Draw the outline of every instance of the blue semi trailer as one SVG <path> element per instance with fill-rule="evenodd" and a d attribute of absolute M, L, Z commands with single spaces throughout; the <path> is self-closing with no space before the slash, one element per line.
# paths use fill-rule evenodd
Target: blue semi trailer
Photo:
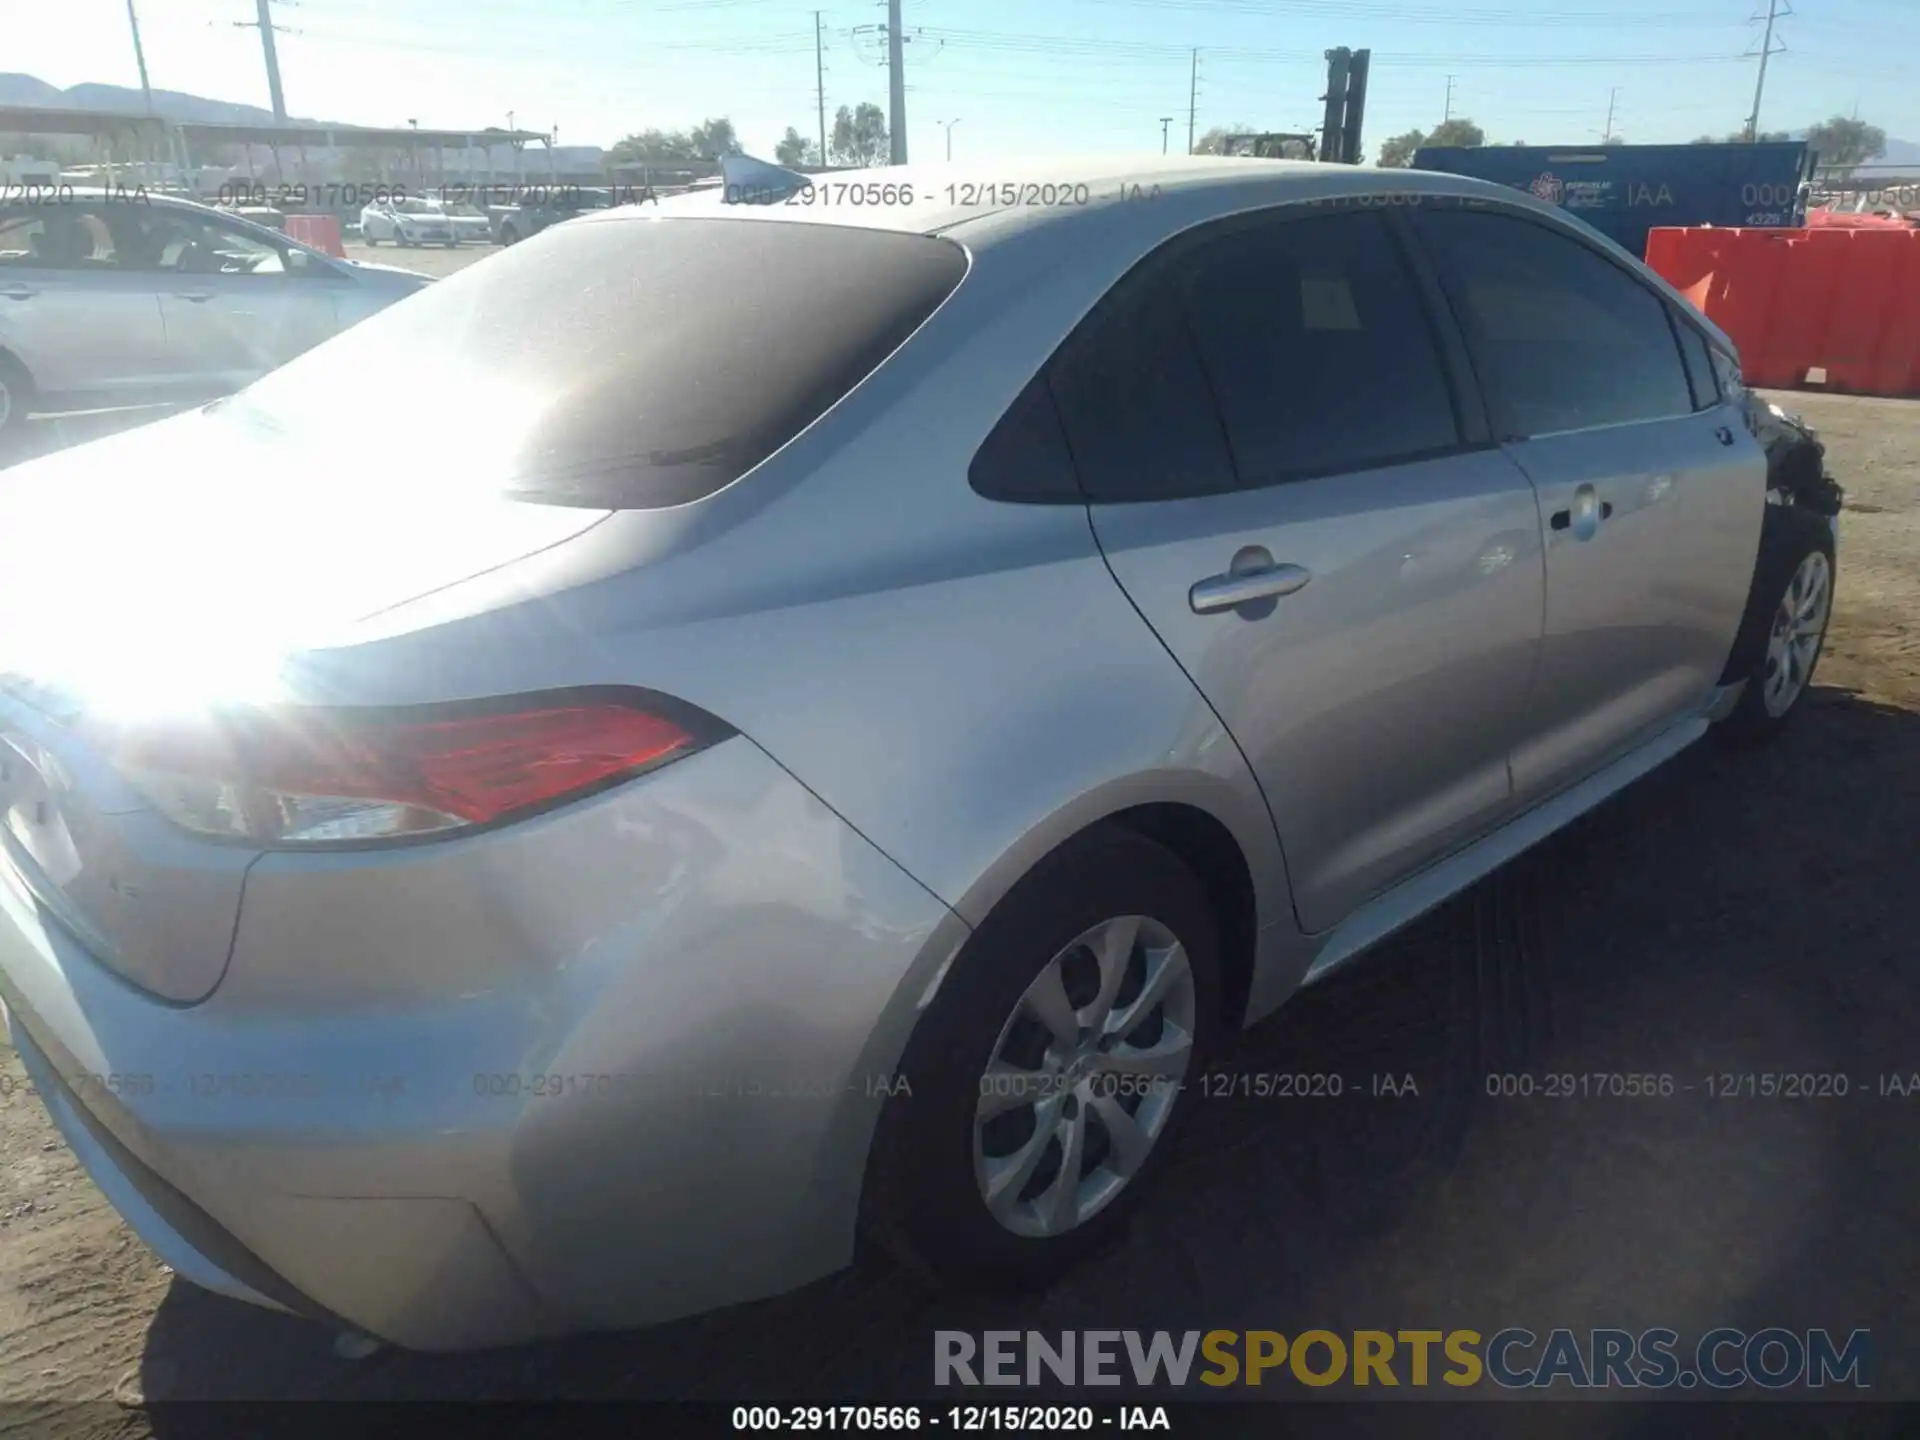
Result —
<path fill-rule="evenodd" d="M 1807 193 L 1816 157 L 1804 142 L 1667 145 L 1429 147 L 1415 151 L 1413 167 L 1481 178 L 1525 191 L 1568 210 L 1637 256 L 1644 256 L 1647 232 L 1654 227 L 1699 225 L 1789 227 L 1804 225 Z"/>

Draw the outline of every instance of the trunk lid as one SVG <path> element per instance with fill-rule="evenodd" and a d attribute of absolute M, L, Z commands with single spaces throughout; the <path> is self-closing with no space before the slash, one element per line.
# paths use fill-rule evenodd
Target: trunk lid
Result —
<path fill-rule="evenodd" d="M 286 657 L 345 635 L 358 620 L 582 535 L 609 512 L 504 499 L 475 481 L 470 464 L 437 485 L 431 433 L 386 445 L 357 443 L 343 424 L 339 446 L 283 434 L 214 407 L 27 463 L 0 475 L 0 867 L 6 882 L 126 979 L 174 1002 L 203 1000 L 224 973 L 246 870 L 258 852 L 205 839 L 173 827 L 115 773 L 89 734 L 92 720 L 128 721 L 212 704 L 280 698 Z"/>

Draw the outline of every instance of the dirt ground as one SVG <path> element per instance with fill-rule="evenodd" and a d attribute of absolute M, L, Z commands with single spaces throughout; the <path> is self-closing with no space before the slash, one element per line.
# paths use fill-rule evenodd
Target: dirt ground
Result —
<path fill-rule="evenodd" d="M 1833 471 L 1848 491 L 1833 634 L 1807 712 L 1780 745 L 1754 753 L 1702 746 L 1246 1037 L 1225 1068 L 1255 1071 L 1351 1065 L 1418 1076 L 1418 1101 L 1207 1101 L 1127 1244 L 1039 1297 L 934 1298 L 886 1267 L 867 1264 L 789 1297 L 654 1329 L 480 1356 L 335 1359 L 328 1333 L 174 1284 L 79 1171 L 33 1098 L 0 1092 L 0 1401 L 100 1401 L 61 1412 L 77 1434 L 152 1434 L 139 1398 L 923 1398 L 936 1328 L 1313 1328 L 1669 1326 L 1691 1337 L 1717 1325 L 1873 1330 L 1877 1399 L 1920 1397 L 1920 1099 L 1882 1097 L 1876 1077 L 1920 1069 L 1920 404 L 1792 395 L 1829 441 Z M 1488 1100 L 1487 1069 L 1560 1072 L 1672 1072 L 1688 1090 L 1665 1100 Z M 1852 1077 L 1846 1100 L 1708 1099 L 1705 1075 L 1837 1071 Z M 1556 1433 L 1627 1434 L 1629 1408 L 1607 1405 L 1556 1416 Z M 0 1046 L 0 1077 L 24 1087 L 18 1056 Z"/>
<path fill-rule="evenodd" d="M 405 269 L 438 277 L 453 274 L 488 256 L 499 252 L 499 246 L 465 243 L 451 249 L 440 247 L 402 247 L 390 244 L 381 244 L 369 247 L 356 239 L 345 242 L 346 258 Z"/>

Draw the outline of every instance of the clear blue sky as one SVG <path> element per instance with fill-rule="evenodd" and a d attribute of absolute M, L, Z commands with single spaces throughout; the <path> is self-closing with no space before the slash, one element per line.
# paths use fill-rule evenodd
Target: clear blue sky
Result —
<path fill-rule="evenodd" d="M 1616 131 L 1633 142 L 1678 141 L 1739 128 L 1751 104 L 1761 31 L 1752 0 L 1273 0 L 906 0 L 909 139 L 914 159 L 940 158 L 949 119 L 956 162 L 1033 152 L 1159 151 L 1164 115 L 1177 152 L 1187 137 L 1191 48 L 1199 47 L 1196 124 L 1304 131 L 1317 123 L 1326 48 L 1342 44 L 1374 51 L 1367 131 L 1369 155 L 1387 135 L 1441 120 L 1452 75 L 1452 113 L 1479 121 L 1492 139 L 1564 144 L 1598 138 L 1617 86 Z M 607 143 L 632 130 L 731 116 L 750 151 L 767 155 L 786 126 L 816 130 L 814 4 L 823 8 L 826 107 L 886 99 L 881 3 L 803 0 L 274 0 L 287 102 L 292 115 L 372 124 L 442 126 L 558 127 L 560 143 Z M 1912 59 L 1920 50 L 1920 0 L 1800 0 L 1799 12 L 1778 23 L 1761 122 L 1786 130 L 1854 109 L 1893 136 L 1920 142 L 1920 94 Z M 153 85 L 266 106 L 267 90 L 257 31 L 233 25 L 254 18 L 254 0 L 137 0 Z M 88 81 L 137 85 L 124 0 L 12 1 L 0 64 L 62 86 Z"/>

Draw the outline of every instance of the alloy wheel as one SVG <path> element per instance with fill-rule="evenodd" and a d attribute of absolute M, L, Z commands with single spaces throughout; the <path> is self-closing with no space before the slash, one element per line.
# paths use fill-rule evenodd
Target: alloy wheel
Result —
<path fill-rule="evenodd" d="M 1184 947 L 1167 927 L 1149 917 L 1115 916 L 1088 929 L 1055 955 L 1023 993 L 1001 1030 L 980 1083 L 973 1130 L 974 1165 L 980 1196 L 998 1223 L 1019 1236 L 1052 1237 L 1077 1228 L 1112 1202 L 1135 1176 L 1168 1126 L 1193 1058 L 1197 1002 L 1193 971 Z"/>
<path fill-rule="evenodd" d="M 1829 618 L 1831 602 L 1831 568 L 1825 554 L 1815 549 L 1800 562 L 1777 607 L 1769 634 L 1762 683 L 1762 698 L 1768 715 L 1777 719 L 1792 707 L 1806 687 L 1821 646 Z"/>

